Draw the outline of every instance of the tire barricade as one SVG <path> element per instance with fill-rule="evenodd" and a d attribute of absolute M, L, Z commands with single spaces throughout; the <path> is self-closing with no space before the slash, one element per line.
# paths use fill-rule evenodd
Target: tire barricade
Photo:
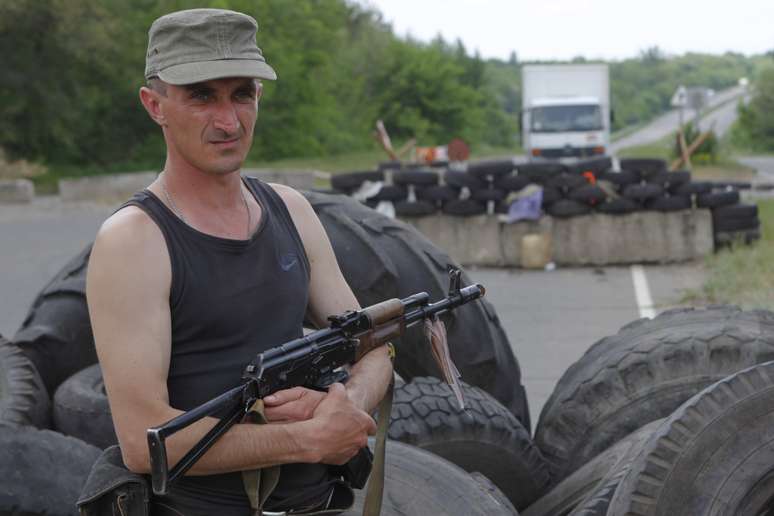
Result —
<path fill-rule="evenodd" d="M 335 192 L 355 195 L 365 185 L 371 185 L 370 197 L 359 199 L 372 208 L 378 208 L 380 202 L 393 202 L 395 216 L 422 217 L 440 213 L 456 217 L 507 214 L 512 203 L 518 198 L 533 192 L 536 187 L 542 189 L 542 211 L 554 217 L 566 218 L 596 213 L 623 215 L 639 211 L 671 212 L 701 208 L 712 210 L 714 246 L 718 249 L 738 243 L 750 244 L 760 238 L 760 223 L 754 205 L 740 204 L 739 190 L 751 189 L 750 183 L 692 181 L 690 172 L 683 170 L 669 171 L 665 160 L 645 158 L 626 158 L 620 160 L 620 170 L 613 170 L 612 159 L 603 157 L 584 160 L 571 164 L 552 162 L 517 163 L 511 159 L 474 161 L 455 169 L 425 166 L 412 166 L 408 170 L 398 162 L 383 164 L 379 171 L 345 173 L 334 176 L 332 183 Z M 374 183 L 382 186 L 374 188 Z"/>

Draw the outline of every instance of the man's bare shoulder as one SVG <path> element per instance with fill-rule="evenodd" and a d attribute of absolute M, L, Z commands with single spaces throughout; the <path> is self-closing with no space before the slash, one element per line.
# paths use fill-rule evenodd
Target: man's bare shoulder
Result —
<path fill-rule="evenodd" d="M 316 217 L 312 208 L 305 196 L 298 191 L 291 187 L 286 185 L 274 183 L 269 183 L 269 185 L 282 199 L 290 212 L 294 219 L 299 218 L 306 218 L 310 216 Z"/>
<path fill-rule="evenodd" d="M 141 244 L 163 243 L 163 236 L 159 228 L 147 213 L 137 206 L 128 206 L 116 212 L 104 221 L 97 234 L 97 241 L 111 247 L 116 246 L 133 246 Z"/>
<path fill-rule="evenodd" d="M 110 268 L 119 267 L 125 269 L 146 271 L 150 268 L 157 269 L 160 264 L 164 269 L 169 261 L 165 239 L 160 229 L 147 213 L 140 208 L 133 206 L 128 206 L 111 215 L 101 226 L 96 237 L 92 254 L 92 260 L 99 260 L 111 262 Z"/>

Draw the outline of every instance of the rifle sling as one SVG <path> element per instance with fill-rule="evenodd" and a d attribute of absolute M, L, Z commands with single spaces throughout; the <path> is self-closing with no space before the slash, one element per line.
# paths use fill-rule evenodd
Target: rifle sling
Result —
<path fill-rule="evenodd" d="M 366 490 L 364 505 L 363 516 L 379 516 L 381 511 L 384 487 L 385 465 L 385 452 L 386 440 L 393 400 L 394 388 L 394 381 L 391 380 L 386 393 L 379 405 L 378 410 L 379 417 L 375 442 L 374 459 L 372 469 Z"/>
<path fill-rule="evenodd" d="M 280 473 L 280 466 L 272 466 L 270 467 L 253 470 L 247 470 L 242 472 L 242 478 L 244 487 L 255 515 L 261 516 L 263 505 L 277 485 Z M 264 407 L 263 400 L 257 399 L 245 416 L 245 421 L 258 424 L 266 424 L 267 422 L 264 416 Z"/>

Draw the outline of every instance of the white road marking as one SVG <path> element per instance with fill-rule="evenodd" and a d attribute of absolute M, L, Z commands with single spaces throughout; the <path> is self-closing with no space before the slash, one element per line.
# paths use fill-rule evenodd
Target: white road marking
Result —
<path fill-rule="evenodd" d="M 632 280 L 634 285 L 635 295 L 640 317 L 654 318 L 656 314 L 652 298 L 643 265 L 631 265 Z"/>

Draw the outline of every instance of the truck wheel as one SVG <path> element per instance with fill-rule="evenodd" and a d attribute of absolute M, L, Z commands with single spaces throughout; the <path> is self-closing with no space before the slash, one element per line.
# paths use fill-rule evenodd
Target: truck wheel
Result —
<path fill-rule="evenodd" d="M 75 374 L 61 384 L 55 393 L 53 415 L 55 429 L 63 434 L 75 437 L 102 449 L 118 443 L 99 364 L 95 364 Z"/>
<path fill-rule="evenodd" d="M 653 319 L 641 319 L 623 327 L 618 334 L 601 339 L 564 373 L 541 413 L 534 440 L 549 462 L 554 480 L 558 482 L 626 435 L 654 420 L 666 417 L 687 399 L 706 386 L 740 369 L 774 358 L 774 313 L 766 311 L 742 311 L 735 307 L 721 306 L 701 310 L 677 309 L 665 312 Z"/>
<path fill-rule="evenodd" d="M 642 183 L 644 184 L 635 184 L 625 187 L 623 191 L 623 196 L 634 201 L 643 202 L 659 197 L 663 195 L 663 188 L 656 184 Z"/>
<path fill-rule="evenodd" d="M 599 496 L 598 492 L 605 486 L 622 464 L 629 462 L 640 452 L 642 445 L 663 420 L 657 420 L 625 437 L 580 468 L 557 485 L 541 498 L 523 511 L 522 516 L 565 516 L 576 510 L 594 496 Z"/>
<path fill-rule="evenodd" d="M 509 192 L 513 192 L 521 190 L 530 184 L 530 179 L 524 175 L 519 174 L 517 175 L 511 174 L 499 178 L 495 183 L 495 187 Z"/>
<path fill-rule="evenodd" d="M 647 180 L 648 177 L 667 170 L 667 165 L 666 161 L 662 159 L 642 158 L 623 158 L 619 160 L 620 167 L 625 170 L 634 170 L 639 172 L 643 178 Z"/>
<path fill-rule="evenodd" d="M 611 514 L 630 516 L 679 515 L 753 516 L 770 513 L 774 496 L 774 432 L 774 362 L 767 362 L 738 372 L 708 387 L 680 406 L 650 438 L 615 492 L 609 510 Z"/>
<path fill-rule="evenodd" d="M 50 428 L 50 402 L 48 393 L 34 365 L 25 355 L 21 349 L 0 336 L 0 425 L 20 426 L 32 426 L 42 428 Z"/>
<path fill-rule="evenodd" d="M 462 388 L 466 404 L 464 412 L 460 410 L 451 388 L 444 382 L 435 378 L 416 378 L 396 390 L 389 429 L 389 437 L 424 449 L 436 454 L 470 472 L 479 471 L 492 481 L 519 511 L 528 506 L 543 494 L 550 483 L 548 468 L 526 429 L 509 411 L 485 392 L 463 383 Z"/>
<path fill-rule="evenodd" d="M 30 310 L 13 340 L 14 344 L 21 348 L 37 369 L 51 398 L 60 383 L 73 374 L 87 366 L 97 362 L 96 351 L 85 299 L 85 283 L 86 269 L 91 250 L 90 244 L 66 265 L 42 290 L 35 299 Z"/>
<path fill-rule="evenodd" d="M 502 497 L 490 494 L 491 486 L 485 487 L 463 470 L 440 457 L 415 447 L 395 441 L 387 441 L 384 487 L 384 495 L 381 516 L 425 515 L 442 516 L 464 516 L 519 515 L 510 508 L 497 501 Z M 358 490 L 353 508 L 341 514 L 343 516 L 362 516 L 365 490 Z"/>
<path fill-rule="evenodd" d="M 2 483 L 0 490 L 0 514 L 8 515 L 63 516 L 78 516 L 78 511 L 75 504 L 92 466 L 100 454 L 100 450 L 79 440 L 52 431 L 27 428 L 22 430 L 0 427 L 0 476 Z"/>
<path fill-rule="evenodd" d="M 451 170 L 447 170 L 444 174 L 444 182 L 448 185 L 460 189 L 466 187 L 472 190 L 481 189 L 487 186 L 486 182 L 483 181 L 476 177 L 465 172 Z"/>

